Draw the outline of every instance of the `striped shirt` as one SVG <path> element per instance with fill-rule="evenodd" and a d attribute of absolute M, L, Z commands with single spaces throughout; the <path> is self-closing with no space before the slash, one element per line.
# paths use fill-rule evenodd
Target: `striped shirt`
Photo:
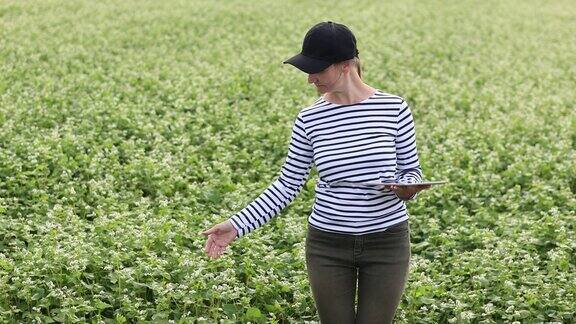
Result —
<path fill-rule="evenodd" d="M 414 124 L 410 108 L 403 98 L 377 90 L 372 96 L 356 104 L 344 105 L 328 102 L 321 96 L 313 105 L 300 110 L 293 125 L 287 156 L 278 176 L 261 194 L 244 208 L 229 218 L 240 237 L 265 224 L 295 199 L 307 181 L 312 165 L 316 166 L 319 178 L 315 188 L 315 199 L 308 221 L 309 225 L 324 231 L 356 235 L 378 232 L 409 218 L 405 203 L 392 191 L 369 186 L 366 182 L 390 182 L 417 183 L 423 180 L 417 153 Z"/>

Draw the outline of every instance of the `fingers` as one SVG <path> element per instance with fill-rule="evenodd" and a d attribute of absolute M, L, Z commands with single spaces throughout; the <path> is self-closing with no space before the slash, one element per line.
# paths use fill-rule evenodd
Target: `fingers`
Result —
<path fill-rule="evenodd" d="M 394 190 L 396 187 L 397 186 L 389 185 L 385 185 L 381 188 L 388 190 Z"/>
<path fill-rule="evenodd" d="M 212 246 L 214 243 L 211 236 L 210 235 L 206 241 L 205 246 L 205 252 L 209 254 L 212 248 Z"/>
<path fill-rule="evenodd" d="M 412 196 L 417 192 L 421 190 L 418 186 L 407 186 L 389 185 L 388 188 L 392 191 L 401 199 L 406 199 L 406 197 L 408 197 Z"/>
<path fill-rule="evenodd" d="M 209 236 L 210 234 L 214 234 L 218 232 L 218 230 L 217 226 L 215 226 L 201 233 L 204 234 L 202 235 Z"/>
<path fill-rule="evenodd" d="M 218 245 L 217 244 L 213 244 L 209 253 L 208 254 L 211 258 L 215 259 L 221 256 L 224 252 L 226 248 Z"/>
<path fill-rule="evenodd" d="M 214 236 L 210 235 L 209 234 L 205 247 L 205 251 L 208 255 L 210 257 L 214 259 L 218 258 L 219 257 L 223 254 L 226 249 L 226 246 L 222 246 L 216 243 Z"/>
<path fill-rule="evenodd" d="M 217 252 L 219 248 L 218 249 L 218 245 L 214 243 L 214 245 L 213 243 L 211 247 L 210 254 L 209 252 L 210 257 L 215 258 L 218 256 Z"/>
<path fill-rule="evenodd" d="M 216 245 L 215 252 L 215 258 L 217 258 L 221 256 L 224 252 L 226 248 L 222 246 Z"/>
<path fill-rule="evenodd" d="M 388 185 L 384 187 L 389 190 L 394 192 L 398 192 L 404 190 L 405 188 L 406 187 L 402 187 L 395 185 Z"/>

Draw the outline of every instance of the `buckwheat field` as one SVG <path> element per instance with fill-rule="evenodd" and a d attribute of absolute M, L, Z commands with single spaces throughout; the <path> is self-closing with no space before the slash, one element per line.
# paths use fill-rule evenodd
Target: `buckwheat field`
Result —
<path fill-rule="evenodd" d="M 194 323 L 293 323 L 318 322 L 304 262 L 304 240 L 318 173 L 314 169 L 300 195 L 271 222 L 234 242 L 224 256 L 214 261 L 205 256 L 203 230 L 241 210 L 275 180 L 286 157 L 292 123 L 300 110 L 312 104 L 319 96 L 307 82 L 305 74 L 281 62 L 299 52 L 305 32 L 317 22 L 331 20 L 347 24 L 357 36 L 364 81 L 386 92 L 402 96 L 410 104 L 416 125 L 418 152 L 425 179 L 450 181 L 421 194 L 407 205 L 410 214 L 412 253 L 409 279 L 396 317 L 397 323 L 491 323 L 576 322 L 576 40 L 576 3 L 570 0 L 446 1 L 190 1 L 24 1 L 0 1 L 0 323 L 39 322 L 131 323 L 135 322 Z"/>

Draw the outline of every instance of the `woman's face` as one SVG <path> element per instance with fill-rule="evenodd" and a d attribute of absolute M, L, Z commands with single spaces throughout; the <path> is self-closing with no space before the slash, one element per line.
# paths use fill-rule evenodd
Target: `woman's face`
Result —
<path fill-rule="evenodd" d="M 308 83 L 313 83 L 316 87 L 317 91 L 322 94 L 333 91 L 337 87 L 335 87 L 342 76 L 342 68 L 335 64 L 333 64 L 321 72 L 312 74 L 308 74 Z"/>

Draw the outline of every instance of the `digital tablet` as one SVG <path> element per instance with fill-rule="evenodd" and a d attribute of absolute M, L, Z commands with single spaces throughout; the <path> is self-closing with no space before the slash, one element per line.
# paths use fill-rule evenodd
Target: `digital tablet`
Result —
<path fill-rule="evenodd" d="M 422 181 L 424 182 L 416 183 L 381 183 L 379 184 L 380 186 L 389 185 L 404 186 L 402 187 L 414 186 L 431 185 L 431 186 L 444 184 L 448 182 L 446 181 Z"/>
<path fill-rule="evenodd" d="M 408 183 L 386 182 L 355 182 L 341 181 L 337 181 L 331 184 L 350 186 L 354 186 L 363 187 L 370 186 L 379 188 L 384 186 L 393 185 L 405 187 L 414 186 L 430 185 L 432 186 L 444 184 L 449 181 L 441 180 L 443 181 L 425 181 L 418 183 Z"/>

